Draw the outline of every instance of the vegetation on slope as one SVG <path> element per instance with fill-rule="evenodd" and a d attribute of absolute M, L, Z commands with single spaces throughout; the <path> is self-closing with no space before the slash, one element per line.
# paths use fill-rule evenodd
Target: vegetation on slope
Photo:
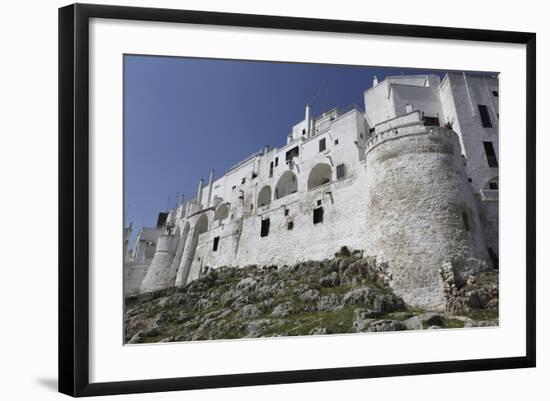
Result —
<path fill-rule="evenodd" d="M 409 307 L 391 291 L 384 276 L 385 266 L 370 258 L 343 248 L 333 259 L 300 263 L 290 266 L 249 266 L 242 268 L 224 267 L 213 270 L 199 279 L 182 287 L 169 289 L 126 298 L 125 310 L 125 341 L 131 343 L 226 339 L 344 333 L 490 326 L 498 324 L 498 272 L 494 271 L 483 273 L 473 278 L 460 290 L 461 308 L 458 314 L 431 312 Z"/>

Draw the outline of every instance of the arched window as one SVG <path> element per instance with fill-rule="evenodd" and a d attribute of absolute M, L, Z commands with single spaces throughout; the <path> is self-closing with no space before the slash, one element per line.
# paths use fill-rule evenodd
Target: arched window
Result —
<path fill-rule="evenodd" d="M 207 231 L 208 231 L 208 219 L 205 213 L 203 213 L 198 219 L 195 226 L 195 236 L 197 236 Z"/>
<path fill-rule="evenodd" d="M 297 192 L 298 182 L 296 175 L 290 171 L 286 171 L 280 178 L 276 185 L 275 192 L 275 199 L 279 199 L 290 194 Z"/>
<path fill-rule="evenodd" d="M 332 169 L 329 164 L 323 163 L 319 163 L 314 166 L 310 172 L 308 179 L 308 190 L 324 184 L 329 183 L 332 179 Z"/>
<path fill-rule="evenodd" d="M 260 191 L 258 195 L 258 199 L 257 203 L 258 207 L 261 207 L 267 205 L 271 203 L 272 192 L 270 186 L 264 186 Z"/>
<path fill-rule="evenodd" d="M 216 209 L 214 215 L 214 220 L 218 220 L 222 221 L 229 217 L 229 204 L 227 203 L 221 203 Z"/>

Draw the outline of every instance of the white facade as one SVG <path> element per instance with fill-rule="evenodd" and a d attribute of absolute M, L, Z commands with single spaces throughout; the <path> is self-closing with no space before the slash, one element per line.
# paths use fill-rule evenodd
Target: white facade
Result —
<path fill-rule="evenodd" d="M 311 107 L 306 106 L 304 120 L 294 125 L 285 145 L 279 149 L 266 148 L 239 163 L 215 180 L 212 172 L 207 183 L 200 181 L 195 198 L 181 204 L 169 212 L 165 229 L 156 237 L 156 251 L 136 292 L 145 292 L 182 284 L 197 278 L 209 269 L 225 266 L 264 265 L 287 265 L 302 261 L 330 258 L 343 246 L 361 250 L 388 264 L 388 276 L 395 292 L 411 304 L 434 309 L 444 308 L 444 301 L 439 269 L 448 260 L 456 265 L 457 276 L 469 274 L 483 268 L 498 255 L 498 167 L 492 167 L 498 161 L 498 79 L 450 73 L 441 81 L 436 75 L 390 77 L 364 92 L 365 113 L 356 108 L 344 111 L 335 108 L 313 119 Z M 482 143 L 491 141 L 494 155 Z M 126 267 L 127 277 L 137 260 Z M 493 126 L 485 127 L 488 114 Z M 133 249 L 136 256 L 143 255 L 144 251 Z"/>

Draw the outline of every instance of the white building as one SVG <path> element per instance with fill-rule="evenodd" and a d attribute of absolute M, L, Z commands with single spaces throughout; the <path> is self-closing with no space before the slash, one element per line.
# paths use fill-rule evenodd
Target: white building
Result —
<path fill-rule="evenodd" d="M 445 308 L 440 269 L 445 262 L 451 262 L 458 279 L 498 262 L 498 79 L 452 72 L 442 80 L 434 75 L 387 77 L 364 92 L 365 112 L 356 107 L 340 110 L 336 108 L 313 118 L 311 107 L 306 106 L 303 120 L 294 125 L 287 137 L 287 144 L 279 149 L 266 148 L 242 161 L 217 179 L 211 171 L 208 183 L 199 182 L 196 197 L 169 211 L 161 232 L 153 240 L 143 228 L 126 267 L 126 293 L 145 292 L 187 283 L 210 269 L 222 266 L 267 265 L 287 265 L 302 261 L 329 258 L 343 246 L 360 250 L 386 263 L 391 286 L 410 304 L 435 309 Z M 150 259 L 142 240 L 155 242 L 155 252 Z"/>

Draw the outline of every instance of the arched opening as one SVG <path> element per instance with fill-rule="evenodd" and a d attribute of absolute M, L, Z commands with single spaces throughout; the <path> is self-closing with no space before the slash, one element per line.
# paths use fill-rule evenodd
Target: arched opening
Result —
<path fill-rule="evenodd" d="M 222 221 L 228 218 L 229 216 L 229 204 L 227 203 L 221 203 L 216 209 L 214 215 L 214 221 L 218 220 Z"/>
<path fill-rule="evenodd" d="M 280 178 L 276 185 L 275 192 L 275 199 L 279 199 L 293 193 L 297 192 L 298 182 L 296 175 L 290 171 L 286 171 Z"/>
<path fill-rule="evenodd" d="M 308 190 L 330 182 L 332 179 L 332 169 L 329 164 L 323 163 L 319 163 L 314 166 L 310 172 L 308 179 Z"/>
<path fill-rule="evenodd" d="M 198 219 L 195 226 L 195 235 L 197 236 L 207 231 L 208 229 L 208 219 L 205 213 L 203 213 Z"/>
<path fill-rule="evenodd" d="M 262 207 L 263 206 L 268 205 L 271 203 L 272 191 L 270 186 L 264 186 L 260 191 L 258 195 L 258 199 L 257 203 L 258 207 Z"/>

